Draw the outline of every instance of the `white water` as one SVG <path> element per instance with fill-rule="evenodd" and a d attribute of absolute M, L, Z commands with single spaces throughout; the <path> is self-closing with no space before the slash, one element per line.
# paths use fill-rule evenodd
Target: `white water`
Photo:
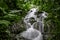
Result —
<path fill-rule="evenodd" d="M 27 30 L 22 33 L 21 32 L 21 36 L 22 36 L 27 39 L 32 40 L 43 40 L 43 37 L 42 32 L 44 32 L 44 21 L 43 23 L 44 19 L 44 18 L 48 17 L 46 16 L 46 12 L 43 11 L 43 13 L 39 14 L 39 18 L 36 17 L 38 16 L 34 14 L 37 12 L 37 8 L 32 8 L 25 17 L 24 20 L 24 21 L 26 25 Z M 29 20 L 31 19 L 29 18 L 33 18 L 32 17 L 37 21 L 32 24 L 31 23 Z M 34 26 L 37 22 L 38 23 L 40 24 L 38 25 L 39 27 L 38 26 L 39 30 L 35 29 Z"/>

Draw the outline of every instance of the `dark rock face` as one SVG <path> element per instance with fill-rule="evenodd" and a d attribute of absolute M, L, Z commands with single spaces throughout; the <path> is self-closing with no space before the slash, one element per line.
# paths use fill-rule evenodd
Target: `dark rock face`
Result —
<path fill-rule="evenodd" d="M 11 40 L 16 40 L 15 36 L 16 38 L 16 34 L 17 35 L 22 32 L 26 30 L 27 29 L 23 26 L 25 26 L 23 22 L 24 21 L 19 21 L 21 22 L 15 23 L 10 27 L 9 27 Z"/>
<path fill-rule="evenodd" d="M 25 29 L 24 25 L 25 26 L 23 22 L 24 21 L 19 21 L 21 22 L 15 23 L 9 28 L 11 32 L 11 33 L 18 34 L 21 32 L 23 32 Z"/>

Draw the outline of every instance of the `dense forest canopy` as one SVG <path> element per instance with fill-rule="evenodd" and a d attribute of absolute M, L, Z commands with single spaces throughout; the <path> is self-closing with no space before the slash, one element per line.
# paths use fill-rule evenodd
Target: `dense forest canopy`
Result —
<path fill-rule="evenodd" d="M 54 36 L 52 36 L 52 38 L 51 37 L 50 38 L 48 38 L 48 40 L 60 40 L 60 0 L 0 0 L 0 40 L 11 40 L 11 38 L 10 38 L 10 33 L 11 33 L 10 30 L 8 28 L 11 26 L 15 23 L 19 22 L 20 20 L 22 20 L 23 17 L 25 17 L 26 14 L 27 14 L 27 13 L 30 9 L 34 7 L 38 7 L 39 11 L 46 11 L 48 13 L 48 18 L 47 19 L 45 19 L 45 22 L 46 22 L 45 25 L 47 27 L 47 24 L 48 24 L 49 27 L 50 27 L 50 31 L 49 31 L 51 35 L 54 35 Z M 45 29 L 45 32 L 47 29 Z M 23 31 L 23 28 L 22 28 Z M 46 23 L 48 23 L 46 24 Z"/>

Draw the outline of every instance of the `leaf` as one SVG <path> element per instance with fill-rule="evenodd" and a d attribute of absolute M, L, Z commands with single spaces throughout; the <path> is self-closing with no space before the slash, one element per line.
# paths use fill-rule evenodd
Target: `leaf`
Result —
<path fill-rule="evenodd" d="M 0 20 L 0 24 L 7 26 L 11 23 L 10 22 L 6 20 Z"/>

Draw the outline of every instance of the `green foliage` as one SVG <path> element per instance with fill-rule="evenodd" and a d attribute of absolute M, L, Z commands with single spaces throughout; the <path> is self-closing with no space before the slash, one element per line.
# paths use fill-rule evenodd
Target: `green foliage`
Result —
<path fill-rule="evenodd" d="M 3 9 L 8 9 L 8 7 L 6 3 L 2 0 L 0 0 L 0 7 L 5 8 Z"/>
<path fill-rule="evenodd" d="M 9 39 L 9 35 L 7 31 L 6 33 L 8 27 L 10 23 L 9 21 L 5 20 L 0 20 L 0 40 L 4 40 L 4 39 L 8 40 Z"/>
<path fill-rule="evenodd" d="M 20 18 L 18 15 L 14 14 L 8 14 L 4 16 L 4 20 L 5 18 L 6 20 L 14 22 L 14 21 L 18 21 Z"/>
<path fill-rule="evenodd" d="M 4 1 L 5 0 L 0 0 L 0 40 L 10 40 L 10 34 L 9 36 L 10 31 L 8 30 L 9 26 L 13 24 L 13 22 L 19 22 L 17 21 L 21 19 L 20 15 L 19 14 L 18 16 L 19 12 L 17 13 L 13 12 L 15 13 L 9 13 L 11 12 L 10 9 L 9 5 L 6 4 L 6 0 Z M 8 1 L 8 3 L 9 3 L 9 2 Z M 12 8 L 11 7 L 11 9 L 12 9 Z"/>
<path fill-rule="evenodd" d="M 11 23 L 9 21 L 5 20 L 0 20 L 0 25 L 3 25 L 7 26 Z"/>

